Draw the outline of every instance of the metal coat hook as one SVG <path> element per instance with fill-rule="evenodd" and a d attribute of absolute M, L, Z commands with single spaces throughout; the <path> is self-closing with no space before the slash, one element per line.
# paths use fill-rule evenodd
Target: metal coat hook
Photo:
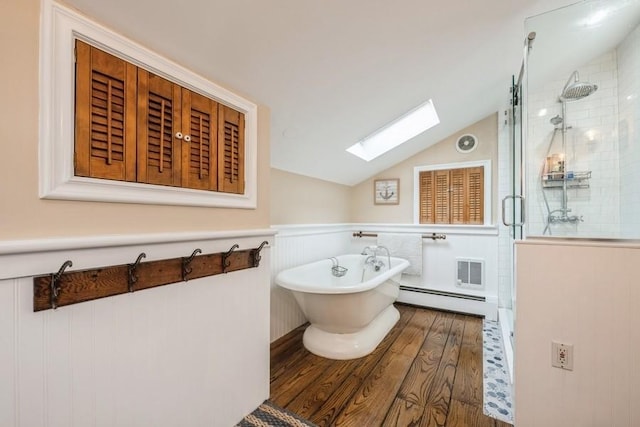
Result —
<path fill-rule="evenodd" d="M 133 264 L 128 264 L 128 288 L 129 292 L 133 292 L 133 286 L 138 280 L 136 273 L 137 268 L 142 260 L 140 259 L 146 258 L 146 254 L 143 252 L 139 254 L 136 260 Z"/>
<path fill-rule="evenodd" d="M 193 252 L 190 257 L 183 257 L 182 260 L 182 277 L 183 281 L 187 281 L 187 275 L 191 273 L 193 269 L 189 267 L 190 264 L 193 260 L 197 254 L 202 253 L 201 249 L 197 248 Z"/>
<path fill-rule="evenodd" d="M 263 241 L 258 248 L 254 249 L 251 250 L 252 266 L 254 267 L 258 267 L 261 259 L 260 253 L 264 246 L 269 244 L 269 242 L 267 241 Z"/>
<path fill-rule="evenodd" d="M 239 244 L 234 244 L 230 249 L 228 252 L 222 254 L 222 262 L 223 272 L 226 272 L 226 270 L 230 265 L 230 261 L 228 261 L 229 256 L 230 256 L 235 249 L 239 248 Z"/>
<path fill-rule="evenodd" d="M 51 289 L 50 295 L 51 301 L 51 305 L 54 310 L 57 308 L 57 299 L 59 295 L 61 288 L 58 283 L 66 268 L 70 267 L 73 265 L 72 261 L 68 260 L 63 263 L 58 272 L 51 275 L 51 285 L 50 283 Z"/>

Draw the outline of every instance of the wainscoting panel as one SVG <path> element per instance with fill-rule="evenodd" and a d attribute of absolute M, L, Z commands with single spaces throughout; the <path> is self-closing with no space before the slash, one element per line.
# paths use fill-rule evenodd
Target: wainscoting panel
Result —
<path fill-rule="evenodd" d="M 632 242 L 547 239 L 527 239 L 516 244 L 518 300 L 515 338 L 515 425 L 520 427 L 539 426 L 559 427 L 570 426 L 640 426 L 640 371 L 637 364 L 640 351 L 640 312 L 638 308 L 640 289 L 636 272 L 640 257 L 640 245 Z M 574 345 L 573 371 L 551 367 L 551 345 L 553 341 Z"/>
<path fill-rule="evenodd" d="M 407 291 L 402 291 L 397 301 L 440 309 L 483 315 L 494 321 L 497 317 L 498 287 L 498 229 L 493 226 L 419 226 L 404 224 L 362 224 L 353 226 L 372 233 L 411 233 L 427 235 L 432 233 L 445 234 L 448 238 L 441 240 L 423 239 L 423 271 L 421 276 L 402 275 L 401 284 L 408 287 L 445 293 L 461 294 L 486 299 L 482 302 L 474 301 L 469 302 L 456 297 L 431 296 L 426 294 Z M 480 289 L 472 289 L 456 284 L 457 258 L 480 260 L 484 263 L 484 286 Z M 360 253 L 365 246 L 378 244 L 375 236 L 352 239 L 351 253 Z"/>
<path fill-rule="evenodd" d="M 269 396 L 269 269 L 272 249 L 268 246 L 263 249 L 260 267 L 208 277 L 35 313 L 33 309 L 33 276 L 0 279 L 0 425 L 17 427 L 92 426 L 221 426 L 234 425 Z M 257 247 L 263 239 L 274 243 L 272 234 L 253 238 L 240 237 L 217 240 L 119 247 L 120 259 L 135 259 L 135 254 L 147 249 L 148 258 L 187 255 L 192 247 L 200 247 L 207 252 L 228 249 L 233 243 L 240 243 L 241 248 Z M 23 262 L 50 263 L 52 259 L 64 260 L 72 249 L 35 254 L 24 253 Z M 93 267 L 100 267 L 104 248 L 83 249 L 93 258 Z M 34 265 L 34 274 L 42 274 L 40 265 Z"/>
<path fill-rule="evenodd" d="M 291 292 L 276 285 L 275 280 L 276 275 L 282 270 L 313 261 L 350 252 L 351 228 L 344 225 L 313 225 L 299 226 L 290 225 L 286 226 L 272 226 L 278 233 L 275 239 L 276 243 L 272 250 L 271 311 L 271 342 L 277 339 L 306 322 L 306 318 L 300 310 Z"/>
<path fill-rule="evenodd" d="M 17 327 L 16 292 L 17 288 L 17 280 L 5 280 L 0 282 L 0 379 L 0 425 L 5 425 L 9 426 L 16 425 L 17 409 L 19 404 L 16 391 L 17 385 L 18 366 L 16 356 L 18 343 L 16 331 Z"/>

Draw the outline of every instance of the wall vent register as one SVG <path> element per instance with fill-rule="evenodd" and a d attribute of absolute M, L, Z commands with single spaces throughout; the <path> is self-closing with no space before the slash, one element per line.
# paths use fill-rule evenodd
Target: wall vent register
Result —
<path fill-rule="evenodd" d="M 479 259 L 466 259 L 458 258 L 456 261 L 456 285 L 460 287 L 469 288 L 480 289 L 484 288 L 484 261 Z"/>

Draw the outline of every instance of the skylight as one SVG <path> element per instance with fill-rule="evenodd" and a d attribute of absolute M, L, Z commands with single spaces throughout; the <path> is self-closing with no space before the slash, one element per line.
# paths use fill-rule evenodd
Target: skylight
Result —
<path fill-rule="evenodd" d="M 345 150 L 359 157 L 366 161 L 369 161 L 379 156 L 422 133 L 439 123 L 439 119 L 431 99 L 425 103 L 420 105 L 382 128 Z"/>

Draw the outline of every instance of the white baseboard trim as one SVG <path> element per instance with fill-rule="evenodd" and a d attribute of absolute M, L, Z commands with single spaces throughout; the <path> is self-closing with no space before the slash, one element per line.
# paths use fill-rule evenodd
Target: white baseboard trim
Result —
<path fill-rule="evenodd" d="M 271 225 L 272 230 L 276 231 L 279 236 L 301 236 L 327 234 L 345 232 L 351 232 L 353 228 L 350 224 L 288 224 L 284 225 Z"/>
<path fill-rule="evenodd" d="M 143 244 L 158 244 L 199 241 L 222 240 L 239 237 L 251 237 L 273 235 L 277 232 L 271 229 L 244 229 L 240 230 L 205 231 L 137 234 L 100 235 L 94 236 L 64 237 L 53 237 L 34 239 L 0 241 L 0 255 L 42 252 L 76 249 L 86 249 L 127 246 L 133 246 Z"/>

